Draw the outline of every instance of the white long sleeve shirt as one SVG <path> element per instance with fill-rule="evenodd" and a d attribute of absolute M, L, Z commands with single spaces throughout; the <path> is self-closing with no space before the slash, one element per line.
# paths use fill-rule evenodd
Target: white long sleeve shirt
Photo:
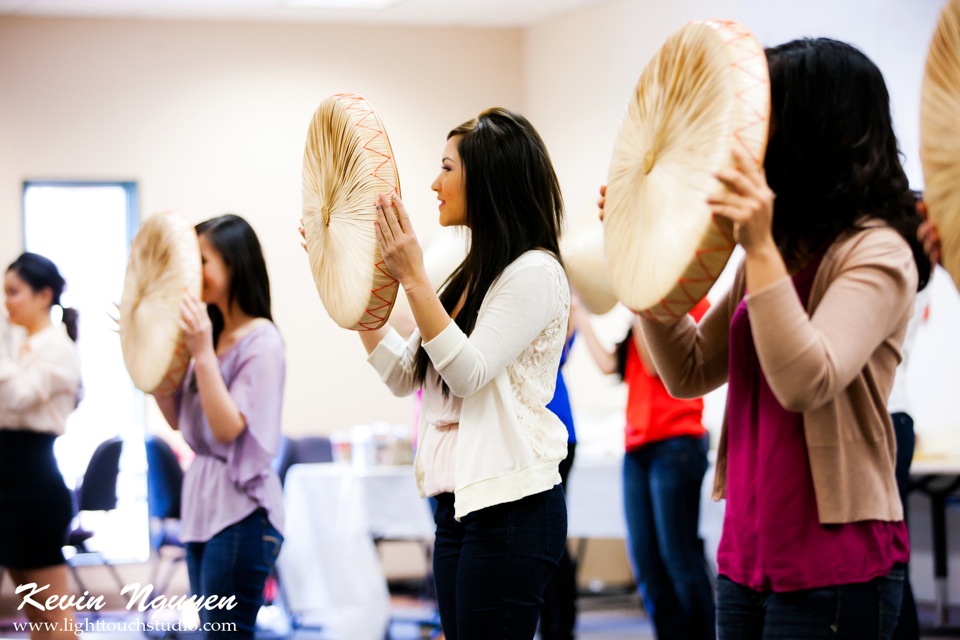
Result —
<path fill-rule="evenodd" d="M 0 429 L 24 429 L 57 435 L 64 434 L 67 418 L 75 408 L 80 377 L 79 360 L 75 346 L 61 325 L 53 325 L 28 338 L 18 357 L 0 355 Z"/>
<path fill-rule="evenodd" d="M 454 322 L 432 340 L 423 344 L 431 363 L 448 386 L 452 395 L 463 398 L 455 449 L 455 514 L 458 519 L 473 511 L 543 492 L 560 483 L 559 463 L 566 455 L 567 433 L 563 423 L 545 407 L 553 395 L 561 352 L 565 341 L 570 299 L 566 277 L 559 262 L 546 251 L 528 251 L 508 266 L 490 288 L 481 305 L 474 330 L 468 338 Z M 422 339 L 417 331 L 406 342 L 393 330 L 373 350 L 368 359 L 395 395 L 407 395 L 418 389 L 414 376 L 414 359 Z M 418 449 L 414 468 L 420 490 L 424 496 L 425 461 L 432 459 L 431 452 Z M 428 444 L 436 438 L 424 437 L 431 418 L 421 412 L 419 427 L 419 442 Z M 437 386 L 425 385 L 424 394 L 429 394 L 440 393 Z"/>

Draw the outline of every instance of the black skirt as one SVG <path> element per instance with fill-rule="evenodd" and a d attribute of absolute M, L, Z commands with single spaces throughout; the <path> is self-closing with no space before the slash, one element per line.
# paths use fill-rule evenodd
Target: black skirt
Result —
<path fill-rule="evenodd" d="M 63 564 L 65 560 L 62 552 L 73 513 L 73 501 L 60 473 L 53 453 L 54 435 L 24 430 L 0 429 L 0 566 L 16 569 L 34 569 Z"/>

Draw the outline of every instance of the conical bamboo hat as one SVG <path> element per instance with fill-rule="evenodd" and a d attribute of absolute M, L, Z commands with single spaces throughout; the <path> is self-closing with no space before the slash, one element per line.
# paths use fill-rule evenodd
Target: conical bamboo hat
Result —
<path fill-rule="evenodd" d="M 564 266 L 571 286 L 585 308 L 593 314 L 601 315 L 607 313 L 617 304 L 618 300 L 611 287 L 607 271 L 603 242 L 603 229 L 598 224 L 595 229 L 580 233 L 565 235 L 561 247 Z"/>
<path fill-rule="evenodd" d="M 761 165 L 767 141 L 770 102 L 769 77 L 764 50 L 748 30 L 733 22 L 705 21 L 689 23 L 670 36 L 644 69 L 630 101 L 617 138 L 609 170 L 605 207 L 605 249 L 609 276 L 615 294 L 626 306 L 651 318 L 669 322 L 683 316 L 705 296 L 722 271 L 735 246 L 730 222 L 713 216 L 706 202 L 708 195 L 721 187 L 714 175 L 720 168 L 733 166 L 733 149 L 738 148 Z"/>
<path fill-rule="evenodd" d="M 308 130 L 303 163 L 303 219 L 310 266 L 321 300 L 332 319 L 342 327 L 354 330 L 377 329 L 387 322 L 397 294 L 398 283 L 383 262 L 374 227 L 376 198 L 382 194 L 400 193 L 399 179 L 391 147 L 384 128 L 370 104 L 360 96 L 352 94 L 337 94 L 323 101 L 314 114 Z"/>
<path fill-rule="evenodd" d="M 119 331 L 124 362 L 135 385 L 144 392 L 165 395 L 172 394 L 179 388 L 190 361 L 190 354 L 182 339 L 180 327 L 181 306 L 185 292 L 200 297 L 202 285 L 202 270 L 198 241 L 194 227 L 177 213 L 165 212 L 148 217 L 143 223 L 131 244 L 119 310 Z"/>
<path fill-rule="evenodd" d="M 925 182 L 924 199 L 930 219 L 936 223 L 942 243 L 941 259 L 944 266 L 960 289 L 960 0 L 950 0 L 943 8 L 929 48 L 922 87 L 920 111 L 920 154 Z"/>

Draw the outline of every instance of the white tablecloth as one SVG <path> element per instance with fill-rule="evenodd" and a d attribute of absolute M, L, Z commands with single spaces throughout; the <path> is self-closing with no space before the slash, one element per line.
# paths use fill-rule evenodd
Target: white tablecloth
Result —
<path fill-rule="evenodd" d="M 358 468 L 349 464 L 318 464 L 294 465 L 287 473 L 284 490 L 286 515 L 285 541 L 277 564 L 286 603 L 302 624 L 322 626 L 331 637 L 355 640 L 383 640 L 389 621 L 389 594 L 373 538 L 433 540 L 435 530 L 428 502 L 418 497 L 411 466 Z M 576 458 L 568 484 L 568 536 L 578 538 L 626 538 L 622 492 L 622 459 L 592 459 L 585 456 Z M 701 534 L 704 539 L 708 559 L 715 567 L 715 556 L 722 525 L 723 505 L 710 500 L 713 472 L 712 467 L 706 474 L 701 502 Z"/>
<path fill-rule="evenodd" d="M 626 528 L 623 504 L 622 469 L 622 459 L 592 459 L 585 457 L 576 457 L 567 482 L 568 538 L 626 538 Z"/>
<path fill-rule="evenodd" d="M 277 563 L 284 596 L 291 612 L 306 626 L 321 626 L 331 638 L 349 638 L 353 640 L 383 640 L 389 623 L 389 592 L 372 538 L 433 539 L 434 527 L 428 502 L 418 497 L 411 466 L 359 468 L 349 464 L 319 463 L 292 466 L 286 476 L 284 492 L 286 515 L 285 540 Z"/>

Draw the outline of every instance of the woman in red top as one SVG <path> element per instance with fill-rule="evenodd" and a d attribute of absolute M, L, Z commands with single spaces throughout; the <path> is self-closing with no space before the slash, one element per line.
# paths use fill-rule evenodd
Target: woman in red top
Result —
<path fill-rule="evenodd" d="M 624 482 L 624 503 L 630 553 L 639 589 L 659 640 L 699 640 L 715 638 L 715 614 L 713 594 L 699 532 L 699 508 L 702 483 L 707 466 L 708 437 L 702 423 L 703 399 L 680 400 L 670 396 L 650 362 L 635 319 L 624 340 L 611 353 L 595 338 L 586 313 L 578 309 L 576 322 L 595 361 L 604 374 L 618 373 L 628 386 L 625 433 Z M 708 303 L 704 300 L 690 312 L 697 321 L 706 311 Z"/>

